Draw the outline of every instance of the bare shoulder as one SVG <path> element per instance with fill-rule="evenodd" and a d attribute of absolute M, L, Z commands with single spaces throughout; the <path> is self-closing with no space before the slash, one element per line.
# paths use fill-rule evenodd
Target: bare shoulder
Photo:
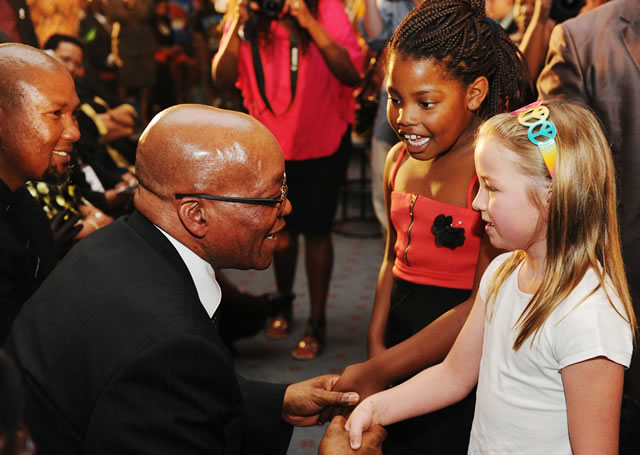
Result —
<path fill-rule="evenodd" d="M 390 149 L 387 155 L 385 160 L 384 177 L 385 182 L 389 182 L 391 174 L 395 166 L 399 159 L 402 159 L 403 155 L 404 146 L 402 142 L 398 142 Z"/>
<path fill-rule="evenodd" d="M 386 158 L 386 167 L 394 164 L 402 157 L 404 148 L 404 144 L 400 141 L 395 144 L 389 151 Z"/>

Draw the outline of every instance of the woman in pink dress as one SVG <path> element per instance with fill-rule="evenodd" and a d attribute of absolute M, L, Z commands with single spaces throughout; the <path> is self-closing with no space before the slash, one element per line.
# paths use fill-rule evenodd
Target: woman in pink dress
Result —
<path fill-rule="evenodd" d="M 313 359 L 323 350 L 325 339 L 326 304 L 333 260 L 333 249 L 330 235 L 340 187 L 343 181 L 350 148 L 350 126 L 354 120 L 353 86 L 358 82 L 362 63 L 361 48 L 340 0 L 268 0 L 257 4 L 241 0 L 231 13 L 219 50 L 213 60 L 212 73 L 215 83 L 221 87 L 236 86 L 241 92 L 244 105 L 248 112 L 267 126 L 277 139 L 284 153 L 290 200 L 295 208 L 287 220 L 287 232 L 280 238 L 280 246 L 274 261 L 278 290 L 286 294 L 292 291 L 297 254 L 298 234 L 302 234 L 305 242 L 305 261 L 311 305 L 311 312 L 303 337 L 292 352 L 295 359 Z M 288 311 L 271 321 L 267 333 L 272 338 L 282 338 L 288 335 L 292 311 Z"/>

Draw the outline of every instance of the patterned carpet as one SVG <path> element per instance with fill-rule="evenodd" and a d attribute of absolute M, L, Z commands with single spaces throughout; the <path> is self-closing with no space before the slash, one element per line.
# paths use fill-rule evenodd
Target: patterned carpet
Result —
<path fill-rule="evenodd" d="M 349 364 L 366 360 L 366 332 L 371 312 L 377 278 L 383 251 L 382 237 L 357 237 L 334 234 L 335 261 L 328 302 L 327 325 L 327 343 L 324 353 L 316 359 L 309 361 L 299 361 L 292 358 L 290 352 L 302 334 L 309 311 L 309 302 L 307 292 L 307 282 L 303 265 L 304 251 L 301 247 L 295 283 L 294 324 L 289 338 L 276 341 L 267 339 L 264 331 L 253 338 L 238 341 L 235 345 L 237 350 L 236 363 L 237 373 L 245 377 L 273 382 L 291 383 L 328 373 L 339 373 Z M 258 293 L 276 290 L 272 269 L 261 271 L 227 271 L 230 278 L 245 290 Z M 326 428 L 326 427 L 295 428 L 288 453 L 291 455 L 304 455 L 317 454 L 318 446 Z M 377 226 L 376 222 L 348 223 L 344 229 L 360 232 L 375 232 Z M 359 201 L 350 201 L 348 216 L 354 210 L 359 213 Z"/>

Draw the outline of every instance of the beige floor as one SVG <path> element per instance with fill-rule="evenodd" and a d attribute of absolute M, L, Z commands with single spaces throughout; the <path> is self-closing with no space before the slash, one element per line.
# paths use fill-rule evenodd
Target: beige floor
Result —
<path fill-rule="evenodd" d="M 237 352 L 236 363 L 237 373 L 245 377 L 276 382 L 290 383 L 327 373 L 340 373 L 347 365 L 366 359 L 365 337 L 373 301 L 377 276 L 383 249 L 381 238 L 352 238 L 334 234 L 335 263 L 328 305 L 328 328 L 326 349 L 320 357 L 311 361 L 297 361 L 290 356 L 290 352 L 301 335 L 309 310 L 304 271 L 299 260 L 295 284 L 294 324 L 291 335 L 285 340 L 274 341 L 266 338 L 264 332 L 251 339 L 242 340 L 236 343 Z M 243 288 L 255 292 L 275 291 L 273 271 L 269 269 L 264 271 L 228 271 L 230 277 Z M 288 453 L 292 455 L 316 454 L 325 427 L 296 428 Z"/>

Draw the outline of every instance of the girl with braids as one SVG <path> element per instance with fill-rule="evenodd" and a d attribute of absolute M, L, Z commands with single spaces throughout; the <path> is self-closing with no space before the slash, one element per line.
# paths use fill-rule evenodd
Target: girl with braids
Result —
<path fill-rule="evenodd" d="M 507 110 L 510 105 L 522 105 L 531 95 L 532 87 L 519 52 L 501 27 L 485 16 L 483 0 L 429 0 L 414 9 L 397 28 L 387 48 L 388 121 L 401 141 L 389 151 L 384 172 L 385 202 L 389 228 L 385 253 L 379 274 L 373 311 L 368 332 L 369 361 L 348 367 L 338 384 L 338 388 L 350 387 L 363 397 L 398 382 L 443 359 L 451 347 L 473 304 L 482 273 L 497 253 L 484 232 L 480 214 L 472 209 L 471 202 L 478 187 L 473 158 L 473 141 L 476 130 L 484 118 Z M 461 403 L 415 421 L 405 422 L 390 428 L 384 454 L 406 453 L 466 453 L 475 400 L 472 395 Z"/>
<path fill-rule="evenodd" d="M 513 252 L 500 255 L 490 264 L 480 282 L 480 289 L 468 319 L 445 360 L 392 389 L 370 396 L 355 409 L 346 425 L 353 449 L 359 447 L 361 432 L 373 424 L 383 425 L 447 406 L 468 394 L 477 382 L 477 400 L 468 453 L 559 454 L 584 453 L 617 454 L 624 369 L 629 366 L 637 324 L 628 289 L 621 253 L 616 210 L 615 172 L 609 146 L 597 118 L 588 108 L 566 100 L 536 102 L 512 113 L 494 116 L 480 127 L 475 147 L 475 163 L 481 186 L 472 206 L 481 212 L 492 245 Z"/>
<path fill-rule="evenodd" d="M 304 234 L 306 265 L 311 311 L 303 336 L 292 352 L 294 358 L 303 360 L 315 358 L 323 350 L 326 330 L 325 316 L 328 291 L 333 261 L 331 233 L 340 187 L 344 179 L 350 146 L 350 126 L 354 121 L 353 85 L 358 82 L 362 63 L 360 47 L 341 0 L 293 0 L 250 2 L 239 0 L 237 8 L 233 9 L 212 68 L 213 79 L 218 86 L 237 86 L 241 92 L 245 108 L 274 134 L 283 150 L 291 204 L 296 207 L 287 219 L 287 227 L 279 236 L 279 248 L 274 258 L 277 286 L 281 293 L 291 295 L 297 258 L 298 234 Z M 268 323 L 267 336 L 276 339 L 287 337 L 292 316 L 290 308 Z"/>

